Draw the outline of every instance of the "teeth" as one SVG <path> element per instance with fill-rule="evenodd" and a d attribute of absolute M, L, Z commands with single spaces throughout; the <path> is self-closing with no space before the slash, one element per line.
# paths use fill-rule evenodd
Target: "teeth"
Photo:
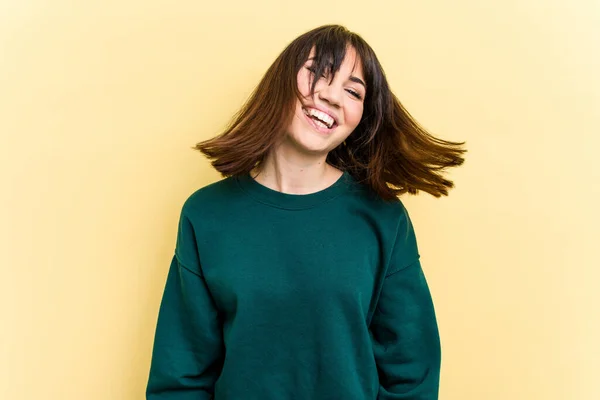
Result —
<path fill-rule="evenodd" d="M 330 128 L 330 127 L 326 125 L 322 122 L 319 120 L 315 120 L 315 124 L 317 124 L 319 126 L 326 128 Z"/>
<path fill-rule="evenodd" d="M 321 126 L 322 125 L 327 128 L 331 128 L 334 123 L 335 122 L 333 118 L 327 114 L 318 110 L 311 108 L 308 109 L 304 112 L 308 114 L 307 115 L 313 116 L 317 118 L 322 121 L 320 121 L 316 121 L 317 123 L 322 122 Z"/>

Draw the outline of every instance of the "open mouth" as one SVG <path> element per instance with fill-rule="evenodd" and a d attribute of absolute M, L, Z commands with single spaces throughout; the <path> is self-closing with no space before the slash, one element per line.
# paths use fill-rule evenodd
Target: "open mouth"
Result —
<path fill-rule="evenodd" d="M 337 125 L 336 120 L 330 115 L 319 110 L 312 108 L 303 108 L 304 113 L 314 126 L 323 130 L 330 131 L 334 129 Z"/>

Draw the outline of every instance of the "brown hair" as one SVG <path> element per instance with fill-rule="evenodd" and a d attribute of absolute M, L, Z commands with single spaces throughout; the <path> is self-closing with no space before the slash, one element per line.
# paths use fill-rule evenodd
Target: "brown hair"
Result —
<path fill-rule="evenodd" d="M 448 189 L 454 187 L 453 182 L 444 178 L 441 173 L 446 168 L 462 165 L 465 142 L 451 142 L 434 137 L 416 122 L 391 91 L 383 70 L 372 48 L 358 35 L 339 25 L 325 25 L 307 32 L 297 38 L 287 46 L 270 67 L 245 104 L 232 119 L 224 132 L 214 138 L 198 143 L 194 148 L 213 160 L 210 164 L 224 176 L 234 176 L 248 173 L 262 162 L 270 151 L 285 134 L 294 112 L 296 100 L 302 98 L 297 87 L 297 75 L 309 56 L 311 49 L 315 47 L 314 76 L 320 76 L 325 71 L 334 74 L 338 71 L 344 59 L 348 44 L 354 48 L 361 62 L 368 89 L 364 101 L 364 109 L 360 123 L 344 142 L 328 153 L 326 162 L 339 169 L 347 171 L 359 181 L 367 185 L 383 199 L 392 200 L 402 193 L 416 194 L 421 190 L 437 197 L 448 194 Z M 313 95 L 316 80 L 310 89 Z"/>

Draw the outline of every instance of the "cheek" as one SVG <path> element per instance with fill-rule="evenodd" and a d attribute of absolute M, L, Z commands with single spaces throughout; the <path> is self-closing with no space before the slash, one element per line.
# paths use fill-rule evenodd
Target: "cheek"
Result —
<path fill-rule="evenodd" d="M 304 97 L 308 97 L 310 93 L 310 87 L 309 76 L 303 72 L 299 73 L 297 79 L 297 83 L 300 94 Z"/>
<path fill-rule="evenodd" d="M 351 126 L 354 127 L 359 123 L 362 117 L 363 111 L 363 105 L 360 103 L 359 103 L 351 105 L 347 110 L 346 115 L 346 123 Z"/>

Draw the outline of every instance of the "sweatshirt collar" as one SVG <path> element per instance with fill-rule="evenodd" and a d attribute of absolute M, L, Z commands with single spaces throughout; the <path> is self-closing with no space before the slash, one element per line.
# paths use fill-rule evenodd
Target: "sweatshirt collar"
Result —
<path fill-rule="evenodd" d="M 277 191 L 273 189 L 269 188 L 258 182 L 247 173 L 236 176 L 236 180 L 242 190 L 252 197 L 253 199 L 262 203 L 273 207 L 291 210 L 300 210 L 314 207 L 338 196 L 344 192 L 348 187 L 352 179 L 351 175 L 345 170 L 342 175 L 333 184 L 326 188 L 316 192 L 308 194 L 290 194 Z"/>

